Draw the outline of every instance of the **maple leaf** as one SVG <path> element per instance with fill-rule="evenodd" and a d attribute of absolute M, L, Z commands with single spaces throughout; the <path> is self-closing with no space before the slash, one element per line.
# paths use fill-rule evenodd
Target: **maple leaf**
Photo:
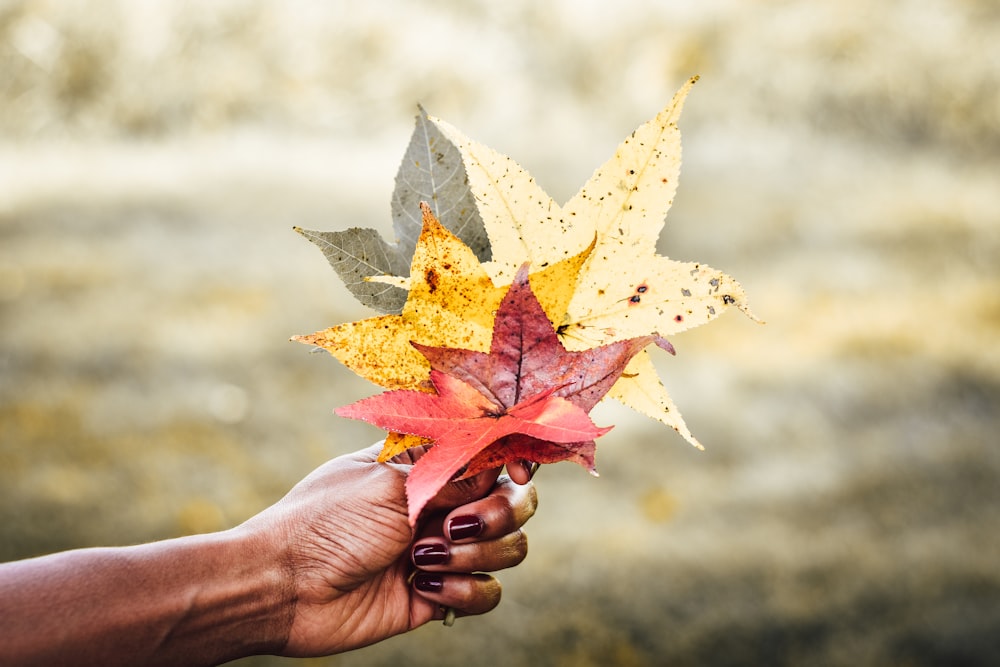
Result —
<path fill-rule="evenodd" d="M 440 224 L 428 205 L 423 204 L 423 228 L 415 249 L 410 271 L 410 289 L 401 314 L 379 316 L 336 326 L 311 334 L 294 336 L 292 340 L 322 347 L 360 376 L 389 389 L 425 389 L 430 367 L 427 359 L 411 346 L 410 341 L 431 345 L 484 350 L 490 345 L 494 315 L 507 289 L 495 286 L 470 248 Z M 533 275 L 538 296 L 548 311 L 559 310 L 571 295 L 564 286 L 573 281 L 589 250 L 582 253 L 544 268 Z"/>
<path fill-rule="evenodd" d="M 413 344 L 431 364 L 430 380 L 436 393 L 407 390 L 389 391 L 336 410 L 340 416 L 362 419 L 382 428 L 431 439 L 434 444 L 409 473 L 406 484 L 411 524 L 429 499 L 460 471 L 469 476 L 485 468 L 524 459 L 543 462 L 571 459 L 593 470 L 594 439 L 610 429 L 596 427 L 587 414 L 619 378 L 629 360 L 656 337 L 645 336 L 580 351 L 566 351 L 530 285 L 527 265 L 523 265 L 497 310 L 489 352 Z"/>
<path fill-rule="evenodd" d="M 376 280 L 388 276 L 404 278 L 408 273 L 422 225 L 420 202 L 427 202 L 438 219 L 468 245 L 479 258 L 485 261 L 490 257 L 489 242 L 473 196 L 470 191 L 460 152 L 429 120 L 421 107 L 409 144 L 396 175 L 391 207 L 396 243 L 386 242 L 377 230 L 357 227 L 340 231 L 324 232 L 293 228 L 320 248 L 349 291 L 363 304 L 383 313 L 400 313 L 407 298 L 406 290 L 391 282 Z"/>
<path fill-rule="evenodd" d="M 514 160 L 470 139 L 448 123 L 432 120 L 462 152 L 467 173 L 492 245 L 492 261 L 484 265 L 495 282 L 502 285 L 526 259 L 534 264 L 558 261 L 590 242 L 594 247 L 573 285 L 566 288 L 573 293 L 564 313 L 550 313 L 568 349 L 580 349 L 655 332 L 665 337 L 707 322 L 734 305 L 752 318 L 742 288 L 733 278 L 704 264 L 680 262 L 656 255 L 656 242 L 675 194 L 680 167 L 680 135 L 676 122 L 696 77 L 689 80 L 661 112 L 630 135 L 565 206 L 558 206 Z M 638 354 L 610 394 L 633 409 L 666 423 L 700 449 L 663 386 L 646 352 Z"/>

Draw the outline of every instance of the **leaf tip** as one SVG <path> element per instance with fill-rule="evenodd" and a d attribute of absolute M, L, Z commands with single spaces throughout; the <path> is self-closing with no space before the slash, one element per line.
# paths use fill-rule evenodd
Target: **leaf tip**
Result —
<path fill-rule="evenodd" d="M 685 428 L 684 430 L 676 429 L 685 440 L 696 449 L 700 451 L 705 451 L 705 448 L 699 440 L 694 436 Z"/>
<path fill-rule="evenodd" d="M 735 301 L 736 308 L 752 321 L 758 324 L 766 324 L 766 322 L 754 314 L 744 299 L 740 299 Z"/>
<path fill-rule="evenodd" d="M 672 355 L 676 356 L 676 350 L 673 345 L 669 340 L 657 333 L 658 334 L 654 334 L 654 341 L 657 346 Z"/>

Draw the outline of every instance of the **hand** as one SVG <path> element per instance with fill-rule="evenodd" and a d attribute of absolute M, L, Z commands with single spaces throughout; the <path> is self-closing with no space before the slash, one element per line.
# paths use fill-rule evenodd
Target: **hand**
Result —
<path fill-rule="evenodd" d="M 291 656 L 317 656 L 358 648 L 444 617 L 448 607 L 460 615 L 479 614 L 492 610 L 500 601 L 500 584 L 494 577 L 480 573 L 516 566 L 527 554 L 527 541 L 520 528 L 533 515 L 537 502 L 533 484 L 518 485 L 494 471 L 449 484 L 429 505 L 415 535 L 407 520 L 404 465 L 377 463 L 379 445 L 332 460 L 309 475 L 276 504 L 243 525 L 268 549 L 278 549 L 295 602 L 288 620 L 288 640 L 281 654 Z M 519 470 L 513 475 L 526 482 L 526 474 Z"/>

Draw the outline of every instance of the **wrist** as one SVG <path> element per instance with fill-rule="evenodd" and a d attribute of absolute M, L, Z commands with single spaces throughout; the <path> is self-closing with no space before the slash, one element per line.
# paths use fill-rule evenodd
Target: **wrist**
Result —
<path fill-rule="evenodd" d="M 232 595 L 236 600 L 236 608 L 242 611 L 234 621 L 237 629 L 233 636 L 244 644 L 240 650 L 241 655 L 280 654 L 287 643 L 294 615 L 295 595 L 293 578 L 282 557 L 282 548 L 266 535 L 239 526 L 219 535 L 230 544 L 227 550 L 233 560 Z"/>
<path fill-rule="evenodd" d="M 183 567 L 185 581 L 177 588 L 165 655 L 172 658 L 161 664 L 177 664 L 176 657 L 182 656 L 191 664 L 216 664 L 253 655 L 274 654 L 282 650 L 287 641 L 293 605 L 287 576 L 272 544 L 252 531 L 236 528 L 216 533 L 192 536 L 165 543 L 167 561 L 188 563 Z"/>

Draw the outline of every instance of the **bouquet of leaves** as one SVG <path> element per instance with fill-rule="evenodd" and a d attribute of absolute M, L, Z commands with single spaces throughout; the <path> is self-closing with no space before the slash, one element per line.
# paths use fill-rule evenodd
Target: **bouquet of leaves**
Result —
<path fill-rule="evenodd" d="M 292 339 L 326 349 L 352 371 L 389 391 L 335 410 L 339 415 L 364 420 L 389 431 L 379 460 L 387 460 L 415 446 L 429 447 L 409 472 L 406 485 L 410 523 L 415 523 L 425 505 L 446 482 L 509 463 L 574 461 L 594 473 L 595 440 L 610 429 L 593 423 L 588 413 L 606 395 L 672 428 L 700 449 L 661 382 L 647 350 L 651 344 L 674 353 L 666 337 L 712 320 L 733 305 L 751 317 L 742 288 L 733 278 L 704 264 L 671 260 L 656 253 L 656 241 L 676 191 L 681 154 L 677 119 L 696 77 L 688 81 L 658 115 L 634 131 L 565 206 L 556 204 L 524 169 L 508 157 L 467 138 L 456 128 L 421 112 L 398 174 L 391 204 L 396 243 L 386 242 L 375 230 L 355 228 L 332 232 L 298 231 L 320 247 L 346 286 L 362 303 L 384 314 Z"/>

